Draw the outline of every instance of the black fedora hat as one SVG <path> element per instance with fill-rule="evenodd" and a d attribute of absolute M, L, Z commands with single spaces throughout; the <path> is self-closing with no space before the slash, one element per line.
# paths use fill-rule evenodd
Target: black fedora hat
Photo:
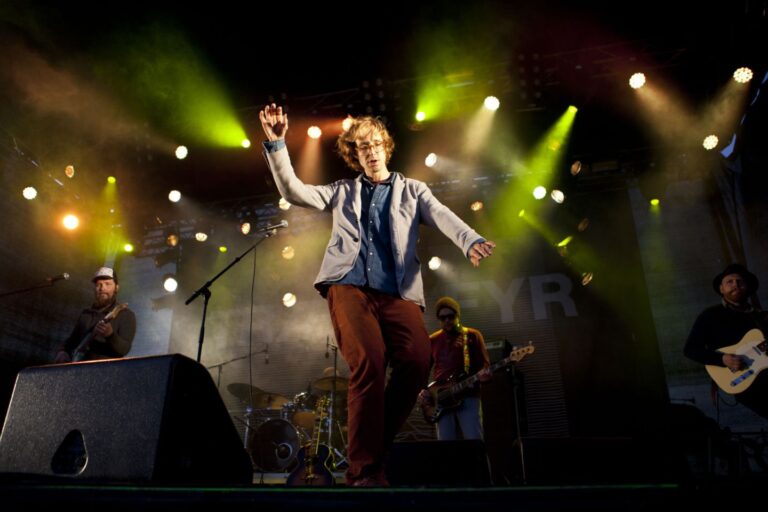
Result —
<path fill-rule="evenodd" d="M 747 296 L 753 294 L 758 288 L 759 282 L 756 276 L 745 267 L 737 263 L 734 263 L 729 265 L 713 279 L 713 290 L 720 296 L 720 286 L 724 277 L 733 274 L 737 274 L 743 277 L 747 284 L 748 288 Z"/>

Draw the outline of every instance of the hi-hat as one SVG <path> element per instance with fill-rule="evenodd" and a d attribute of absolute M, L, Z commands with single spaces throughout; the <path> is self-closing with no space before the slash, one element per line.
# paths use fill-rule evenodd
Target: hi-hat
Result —
<path fill-rule="evenodd" d="M 329 392 L 334 390 L 334 377 L 324 377 L 317 380 L 313 382 L 313 387 L 319 390 Z M 349 386 L 349 379 L 341 377 L 335 377 L 335 391 L 346 391 Z"/>

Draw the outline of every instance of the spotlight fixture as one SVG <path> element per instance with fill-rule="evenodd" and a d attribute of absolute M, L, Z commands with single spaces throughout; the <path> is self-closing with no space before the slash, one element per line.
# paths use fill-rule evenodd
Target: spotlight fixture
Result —
<path fill-rule="evenodd" d="M 30 187 L 25 187 L 22 192 L 23 197 L 28 200 L 31 200 L 36 198 L 38 193 L 36 189 L 34 187 L 28 186 Z"/>
<path fill-rule="evenodd" d="M 292 293 L 289 292 L 284 294 L 282 301 L 283 305 L 287 308 L 291 308 L 295 305 L 297 301 L 297 297 Z"/>
<path fill-rule="evenodd" d="M 718 136 L 712 134 L 705 137 L 701 145 L 708 151 L 716 148 L 719 142 Z"/>
<path fill-rule="evenodd" d="M 753 73 L 751 69 L 747 67 L 740 67 L 734 72 L 733 77 L 736 82 L 741 83 L 746 83 L 750 81 L 753 77 Z"/>
<path fill-rule="evenodd" d="M 176 278 L 175 274 L 165 274 L 163 277 L 163 288 L 168 292 L 173 293 L 177 290 L 178 286 L 178 282 Z"/>
<path fill-rule="evenodd" d="M 638 89 L 644 86 L 646 82 L 646 78 L 644 74 L 639 72 L 635 73 L 630 77 L 629 82 L 630 87 L 634 89 Z"/>

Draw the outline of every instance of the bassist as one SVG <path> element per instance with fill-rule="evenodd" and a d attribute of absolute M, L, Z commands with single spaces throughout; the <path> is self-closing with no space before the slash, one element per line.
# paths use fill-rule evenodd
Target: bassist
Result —
<path fill-rule="evenodd" d="M 119 287 L 117 276 L 113 269 L 108 267 L 100 267 L 92 278 L 94 297 L 92 306 L 83 310 L 80 314 L 71 334 L 58 349 L 55 358 L 55 363 L 65 363 L 70 361 L 115 358 L 124 357 L 130 350 L 136 329 L 136 318 L 132 310 L 120 308 L 116 310 Z M 109 320 L 103 321 L 112 312 Z"/>
<path fill-rule="evenodd" d="M 721 303 L 706 309 L 698 316 L 691 330 L 684 348 L 684 353 L 688 358 L 705 365 L 728 368 L 735 373 L 746 369 L 750 363 L 750 358 L 721 349 L 738 344 L 749 331 L 756 329 L 762 330 L 763 338 L 768 331 L 768 320 L 765 313 L 749 303 L 749 299 L 757 291 L 759 283 L 757 277 L 742 265 L 731 264 L 715 277 L 712 284 L 715 291 L 721 298 Z M 763 417 L 768 419 L 768 371 L 757 375 L 749 387 L 735 395 L 736 400 Z"/>
<path fill-rule="evenodd" d="M 491 377 L 489 369 L 490 361 L 481 331 L 463 326 L 460 320 L 460 306 L 457 301 L 450 297 L 442 297 L 437 301 L 435 311 L 442 328 L 430 336 L 433 371 L 433 379 L 438 386 L 458 379 L 463 375 L 469 376 L 480 372 L 479 381 L 488 381 Z M 439 440 L 471 439 L 483 439 L 481 416 L 480 389 L 475 386 L 469 388 L 458 397 L 454 407 L 446 408 L 436 423 L 437 436 Z M 420 396 L 420 400 L 431 400 L 430 394 L 426 389 Z"/>

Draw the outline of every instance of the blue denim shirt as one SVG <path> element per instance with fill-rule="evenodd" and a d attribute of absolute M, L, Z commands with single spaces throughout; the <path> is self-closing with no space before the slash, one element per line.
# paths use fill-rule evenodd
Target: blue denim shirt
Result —
<path fill-rule="evenodd" d="M 390 295 L 399 296 L 391 238 L 390 220 L 391 192 L 394 173 L 391 173 L 387 180 L 378 184 L 374 183 L 366 176 L 362 176 L 361 203 L 361 216 L 360 220 L 364 235 L 361 240 L 360 251 L 352 269 L 334 284 L 347 284 L 359 286 L 366 286 Z"/>

